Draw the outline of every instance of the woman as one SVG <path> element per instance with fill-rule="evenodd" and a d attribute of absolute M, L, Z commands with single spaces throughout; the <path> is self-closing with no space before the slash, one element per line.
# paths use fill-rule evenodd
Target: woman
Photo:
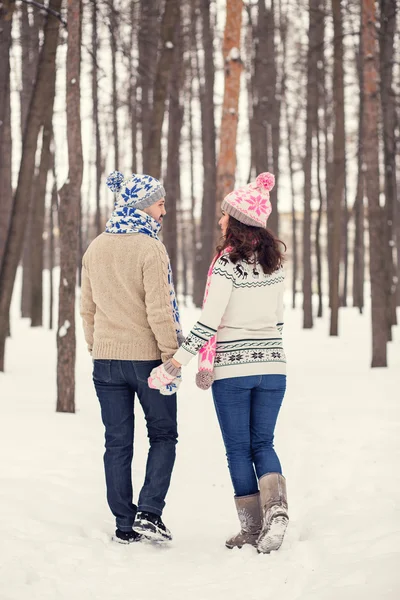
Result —
<path fill-rule="evenodd" d="M 219 223 L 224 237 L 210 268 L 202 314 L 183 344 L 172 359 L 152 371 L 149 381 L 150 386 L 167 392 L 169 385 L 173 390 L 180 383 L 180 369 L 200 351 L 200 367 L 196 383 L 204 389 L 211 385 L 214 402 L 227 454 L 229 470 L 234 490 L 236 507 L 242 530 L 225 544 L 229 548 L 251 544 L 264 553 L 280 549 L 288 522 L 286 487 L 279 459 L 273 447 L 274 430 L 286 387 L 286 360 L 282 345 L 284 272 L 281 244 L 266 227 L 271 208 L 269 193 L 274 185 L 274 176 L 269 173 L 261 173 L 255 182 L 234 191 L 226 196 L 222 204 L 222 216 Z"/>

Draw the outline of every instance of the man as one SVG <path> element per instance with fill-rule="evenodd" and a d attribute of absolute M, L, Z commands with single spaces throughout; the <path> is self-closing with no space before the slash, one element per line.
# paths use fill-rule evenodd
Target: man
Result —
<path fill-rule="evenodd" d="M 160 396 L 160 391 L 148 388 L 147 381 L 152 369 L 170 359 L 179 347 L 178 340 L 182 335 L 170 264 L 165 248 L 158 236 L 165 213 L 165 190 L 159 181 L 147 175 L 134 175 L 125 179 L 121 173 L 115 171 L 107 178 L 107 185 L 116 194 L 115 209 L 106 225 L 106 230 L 91 243 L 83 258 L 81 312 L 86 342 L 93 359 L 93 379 L 105 428 L 105 449 L 104 461 L 108 503 L 116 521 L 115 542 L 128 543 L 140 540 L 142 536 L 158 540 L 168 540 L 173 538 L 161 518 L 174 464 L 177 438 L 176 405 L 176 394 Z M 131 469 L 134 437 L 134 400 L 136 394 L 145 414 L 150 445 L 144 484 L 140 492 L 137 507 L 133 502 Z M 178 369 L 167 367 L 169 374 L 176 377 L 164 392 L 175 392 L 180 382 Z"/>

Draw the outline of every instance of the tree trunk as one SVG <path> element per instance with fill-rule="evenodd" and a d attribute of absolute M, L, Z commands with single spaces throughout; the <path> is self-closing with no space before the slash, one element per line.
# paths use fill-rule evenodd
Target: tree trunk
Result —
<path fill-rule="evenodd" d="M 174 48 L 173 44 L 174 34 L 179 18 L 179 4 L 178 0 L 166 0 L 164 12 L 161 27 L 161 37 L 162 47 L 160 56 L 157 67 L 157 72 L 154 84 L 153 95 L 153 106 L 150 129 L 148 163 L 144 165 L 144 171 L 154 177 L 159 179 L 161 175 L 161 143 L 162 129 L 165 111 L 165 104 L 168 90 L 168 86 L 173 60 Z"/>
<path fill-rule="evenodd" d="M 317 218 L 315 226 L 315 238 L 317 270 L 318 307 L 317 318 L 323 317 L 323 286 L 322 288 L 323 274 L 322 270 L 323 264 L 321 246 L 321 230 L 323 215 L 325 207 L 324 196 L 322 189 L 321 176 L 322 165 L 321 150 L 321 131 L 319 114 L 319 110 L 322 105 L 322 101 L 325 91 L 325 87 L 324 52 L 324 43 L 325 33 L 323 0 L 318 8 L 316 28 L 317 77 L 317 112 L 315 116 L 317 156 L 316 164 L 317 184 L 319 203 Z"/>
<path fill-rule="evenodd" d="M 240 90 L 240 79 L 242 68 L 242 62 L 240 56 L 240 46 L 242 15 L 243 4 L 242 0 L 229 0 L 226 4 L 226 20 L 223 45 L 224 71 L 225 75 L 224 84 L 224 93 L 220 134 L 220 145 L 217 169 L 217 186 L 214 233 L 216 243 L 220 237 L 220 232 L 216 225 L 221 213 L 221 204 L 225 196 L 234 189 L 237 157 L 236 152 L 236 145 L 238 121 L 238 110 Z"/>
<path fill-rule="evenodd" d="M 53 81 L 54 85 L 51 98 L 50 94 L 46 106 L 47 114 L 43 131 L 42 139 L 41 160 L 38 174 L 35 181 L 33 200 L 31 230 L 33 250 L 31 256 L 31 308 L 30 310 L 32 327 L 41 327 L 43 324 L 43 272 L 44 242 L 43 237 L 45 217 L 46 190 L 48 173 L 51 166 L 52 117 L 53 115 L 53 106 L 55 91 L 55 71 L 54 69 Z"/>
<path fill-rule="evenodd" d="M 21 56 L 22 72 L 22 87 L 20 96 L 21 118 L 21 132 L 23 138 L 25 130 L 27 117 L 37 70 L 39 51 L 39 37 L 41 17 L 37 8 L 29 6 L 23 3 L 21 6 L 21 30 L 22 52 Z M 32 253 L 36 252 L 36 249 L 32 243 L 32 214 L 34 207 L 34 202 L 32 196 L 32 192 L 30 192 L 30 202 L 28 210 L 28 221 L 27 228 L 22 256 L 23 268 L 23 274 L 21 300 L 21 317 L 30 319 L 31 315 L 32 282 L 31 263 Z M 30 12 L 32 19 L 30 24 L 29 13 Z"/>
<path fill-rule="evenodd" d="M 114 148 L 114 167 L 117 171 L 120 165 L 119 152 L 118 116 L 118 104 L 117 81 L 117 48 L 118 26 L 116 10 L 114 4 L 114 0 L 109 0 L 109 17 L 110 39 L 111 53 L 112 75 L 112 112 Z"/>
<path fill-rule="evenodd" d="M 49 244 L 49 284 L 50 288 L 49 301 L 49 329 L 52 330 L 53 328 L 54 294 L 54 236 L 55 220 L 54 218 L 58 210 L 58 202 L 57 183 L 55 175 L 54 162 L 54 154 L 53 157 L 53 171 L 54 179 L 51 200 L 49 221 L 50 225 Z"/>
<path fill-rule="evenodd" d="M 395 205 L 397 198 L 396 165 L 395 123 L 395 93 L 392 86 L 393 78 L 393 67 L 394 37 L 396 29 L 396 0 L 380 0 L 380 19 L 381 23 L 379 36 L 380 44 L 380 68 L 381 96 L 383 131 L 385 176 L 385 196 L 386 200 L 385 231 L 384 238 L 387 257 L 385 264 L 387 303 L 387 320 L 388 340 L 392 341 L 392 325 L 396 324 L 396 294 L 397 282 L 395 265 L 396 233 L 395 228 L 396 216 Z M 400 244 L 399 239 L 396 244 Z"/>
<path fill-rule="evenodd" d="M 319 0 L 310 0 L 309 7 L 309 37 L 307 77 L 307 105 L 306 128 L 306 154 L 304 164 L 304 200 L 303 233 L 303 328 L 313 328 L 312 293 L 312 267 L 311 256 L 312 252 L 311 237 L 312 214 L 311 211 L 312 189 L 312 175 L 313 153 L 312 142 L 316 124 L 318 99 L 317 76 L 317 56 L 316 47 L 319 6 Z"/>
<path fill-rule="evenodd" d="M 140 23 L 138 35 L 139 59 L 139 65 L 138 70 L 139 76 L 140 98 L 140 113 L 142 156 L 143 163 L 142 169 L 145 173 L 145 168 L 149 163 L 149 154 L 150 132 L 152 115 L 153 97 L 153 86 L 155 77 L 157 62 L 157 41 L 159 37 L 159 26 L 160 0 L 141 0 L 140 5 Z"/>
<path fill-rule="evenodd" d="M 364 94 L 365 119 L 364 124 L 364 154 L 366 169 L 366 192 L 368 199 L 369 244 L 369 255 L 372 309 L 372 367 L 387 367 L 387 300 L 385 270 L 387 253 L 382 242 L 384 238 L 384 215 L 379 202 L 379 139 L 378 132 L 379 110 L 378 75 L 378 52 L 376 35 L 376 17 L 374 0 L 363 0 L 362 4 L 363 24 L 362 28 L 363 48 Z"/>
<path fill-rule="evenodd" d="M 15 193 L 8 234 L 0 277 L 0 371 L 4 371 L 5 338 L 7 333 L 9 312 L 16 273 L 22 249 L 27 221 L 29 203 L 34 173 L 37 142 L 42 120 L 43 109 L 46 103 L 49 81 L 56 57 L 59 28 L 59 19 L 47 13 L 44 31 L 44 39 L 40 54 L 37 76 L 31 101 L 23 141 L 22 154 L 17 187 Z M 50 6 L 54 11 L 60 12 L 61 0 L 50 0 Z"/>
<path fill-rule="evenodd" d="M 332 193 L 333 215 L 332 247 L 330 289 L 331 310 L 330 325 L 330 336 L 338 336 L 338 322 L 340 301 L 339 290 L 340 259 L 341 253 L 341 219 L 345 188 L 345 134 L 344 111 L 344 85 L 343 62 L 343 34 L 341 4 L 340 0 L 332 0 L 332 5 L 334 32 L 334 64 L 333 87 L 334 121 L 334 185 Z"/>
<path fill-rule="evenodd" d="M 198 308 L 202 305 L 208 270 L 214 251 L 214 231 L 215 203 L 217 179 L 216 156 L 216 137 L 214 107 L 214 89 L 215 71 L 213 41 L 213 32 L 210 17 L 210 0 L 201 0 L 201 26 L 204 51 L 204 85 L 200 87 L 203 163 L 203 193 L 199 243 L 196 246 L 194 270 L 196 274 L 193 283 L 193 301 Z M 202 76 L 198 71 L 198 79 L 200 83 Z"/>
<path fill-rule="evenodd" d="M 81 0 L 68 0 L 68 39 L 66 85 L 67 131 L 69 171 L 67 180 L 60 191 L 59 225 L 60 231 L 60 271 L 59 308 L 57 342 L 58 357 L 57 364 L 57 412 L 75 412 L 75 363 L 76 351 L 75 328 L 75 305 L 76 271 L 78 248 L 78 223 L 83 166 L 80 109 L 80 70 L 81 48 Z"/>
<path fill-rule="evenodd" d="M 130 44 L 130 48 L 129 99 L 129 111 L 131 134 L 131 153 L 132 151 L 131 167 L 132 173 L 137 173 L 137 107 L 137 79 L 136 74 L 137 70 L 137 66 L 134 61 L 134 56 L 135 48 L 138 32 L 138 17 L 137 13 L 138 3 L 132 2 L 130 12 L 130 25 L 131 31 Z"/>
<path fill-rule="evenodd" d="M 169 255 L 176 285 L 178 286 L 178 247 L 179 243 L 178 239 L 177 206 L 180 200 L 180 152 L 181 132 L 183 121 L 184 108 L 180 101 L 182 94 L 184 80 L 183 47 L 181 28 L 181 23 L 178 22 L 174 39 L 174 46 L 173 65 L 171 75 L 169 95 L 168 128 L 168 144 L 167 167 L 166 181 L 167 201 L 167 215 L 163 229 L 163 239 Z"/>
<path fill-rule="evenodd" d="M 93 111 L 93 125 L 95 141 L 96 156 L 95 160 L 96 166 L 96 185 L 95 190 L 96 204 L 95 227 L 96 235 L 99 235 L 102 231 L 101 204 L 101 193 L 100 195 L 102 172 L 101 139 L 100 132 L 99 112 L 98 89 L 98 51 L 99 45 L 97 15 L 98 11 L 97 0 L 92 0 L 92 89 Z"/>
<path fill-rule="evenodd" d="M 364 303 L 364 285 L 365 263 L 364 224 L 364 184 L 363 161 L 364 111 L 363 71 L 362 60 L 363 53 L 362 48 L 361 26 L 360 31 L 359 53 L 356 58 L 360 92 L 359 105 L 358 144 L 358 163 L 357 186 L 356 197 L 354 205 L 355 234 L 354 247 L 353 282 L 353 306 L 359 308 L 360 313 L 363 313 Z M 360 23 L 363 17 L 360 13 Z"/>
<path fill-rule="evenodd" d="M 10 77 L 10 53 L 12 41 L 12 21 L 15 4 L 9 1 L 3 2 L 0 11 L 0 81 L 4 83 L 0 87 L 0 273 L 8 230 L 12 205 L 12 153 L 11 120 Z"/>

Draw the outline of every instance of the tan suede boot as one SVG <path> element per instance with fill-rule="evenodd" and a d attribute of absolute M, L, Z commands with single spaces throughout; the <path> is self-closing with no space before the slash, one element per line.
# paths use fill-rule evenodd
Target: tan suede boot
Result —
<path fill-rule="evenodd" d="M 236 535 L 227 540 L 225 546 L 230 549 L 235 547 L 240 548 L 245 544 L 250 544 L 256 547 L 258 538 L 261 530 L 261 518 L 260 495 L 258 492 L 256 494 L 245 496 L 235 497 L 235 503 L 241 527 L 241 531 Z"/>
<path fill-rule="evenodd" d="M 288 509 L 285 478 L 280 473 L 268 473 L 260 478 L 259 482 L 261 507 L 263 520 L 261 532 L 258 539 L 257 546 L 258 551 L 262 553 L 268 553 L 274 550 L 278 550 L 282 544 L 289 519 L 287 509 Z"/>

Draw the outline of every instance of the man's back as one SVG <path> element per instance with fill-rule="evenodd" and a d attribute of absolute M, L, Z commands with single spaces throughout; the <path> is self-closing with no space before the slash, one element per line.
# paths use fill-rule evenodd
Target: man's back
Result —
<path fill-rule="evenodd" d="M 85 337 L 94 359 L 145 360 L 154 360 L 171 356 L 178 347 L 167 284 L 168 278 L 168 258 L 163 244 L 154 238 L 138 233 L 119 235 L 103 233 L 92 242 L 86 252 L 83 259 L 81 313 L 84 321 Z"/>

